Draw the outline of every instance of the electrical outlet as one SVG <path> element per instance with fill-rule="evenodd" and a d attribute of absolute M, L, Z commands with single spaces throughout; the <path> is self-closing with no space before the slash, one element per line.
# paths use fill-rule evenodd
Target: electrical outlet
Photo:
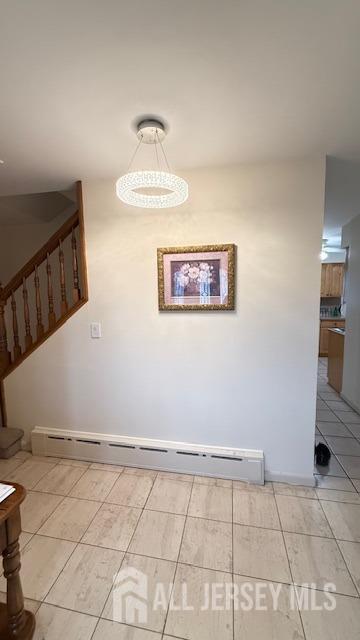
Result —
<path fill-rule="evenodd" d="M 91 338 L 96 339 L 101 338 L 101 326 L 100 322 L 93 322 L 90 324 L 90 328 Z"/>

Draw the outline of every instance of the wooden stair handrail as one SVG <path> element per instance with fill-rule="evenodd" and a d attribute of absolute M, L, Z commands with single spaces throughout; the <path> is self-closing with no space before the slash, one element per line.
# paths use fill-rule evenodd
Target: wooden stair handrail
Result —
<path fill-rule="evenodd" d="M 0 410 L 2 414 L 3 423 L 7 423 L 4 403 L 2 381 L 10 373 L 88 301 L 88 292 L 84 220 L 81 182 L 79 180 L 76 184 L 77 211 L 68 219 L 18 272 L 4 288 L 0 287 Z M 51 253 L 58 256 L 59 279 L 57 285 L 53 286 L 52 266 L 50 259 Z M 60 309 L 54 309 L 54 291 L 60 294 Z M 70 273 L 66 274 L 65 263 L 69 263 L 71 259 L 72 280 L 70 285 Z M 41 289 L 46 287 L 47 303 L 43 305 Z M 19 337 L 18 310 L 17 305 L 22 316 L 21 329 L 22 333 Z M 63 242 L 68 239 L 71 241 L 67 245 L 69 252 L 63 252 Z M 73 292 L 69 301 L 70 287 Z M 46 269 L 39 269 L 40 265 Z"/>
<path fill-rule="evenodd" d="M 40 266 L 47 259 L 47 255 L 52 253 L 59 246 L 59 242 L 63 241 L 79 223 L 79 211 L 76 211 L 50 238 L 24 266 L 17 273 L 1 291 L 1 299 L 5 301 L 10 297 L 12 293 L 18 289 L 26 278 L 34 272 L 36 267 Z"/>

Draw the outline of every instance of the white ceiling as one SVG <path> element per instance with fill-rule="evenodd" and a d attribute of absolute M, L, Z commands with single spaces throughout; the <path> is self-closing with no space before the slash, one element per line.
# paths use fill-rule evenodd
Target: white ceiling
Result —
<path fill-rule="evenodd" d="M 6 161 L 0 168 L 0 195 L 67 189 L 75 180 L 117 176 L 126 169 L 136 141 L 129 125 L 140 115 L 158 114 L 170 124 L 166 149 L 172 165 L 178 169 L 317 154 L 329 154 L 346 161 L 360 159 L 360 0 L 130 0 L 63 0 L 57 3 L 46 0 L 2 2 L 0 32 L 0 157 Z"/>

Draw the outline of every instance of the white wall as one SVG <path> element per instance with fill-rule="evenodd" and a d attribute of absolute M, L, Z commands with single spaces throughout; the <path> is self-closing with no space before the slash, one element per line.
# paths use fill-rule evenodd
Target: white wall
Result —
<path fill-rule="evenodd" d="M 115 195 L 115 180 L 84 183 L 84 194 L 90 301 L 5 381 L 10 424 L 30 431 L 35 425 L 265 450 L 267 474 L 306 481 L 312 478 L 315 414 L 320 276 L 319 248 L 321 243 L 324 201 L 325 162 L 319 158 L 299 161 L 194 171 L 187 175 L 191 193 L 188 203 L 174 210 L 153 211 L 125 208 Z M 237 248 L 236 312 L 158 312 L 157 302 L 156 248 L 162 246 L 235 242 Z M 103 339 L 89 340 L 89 321 L 102 322 Z"/>
<path fill-rule="evenodd" d="M 349 247 L 349 254 L 348 269 L 346 279 L 346 327 L 344 360 L 343 383 L 342 395 L 352 406 L 360 412 L 360 216 L 357 216 L 343 228 L 342 245 L 344 248 Z"/>

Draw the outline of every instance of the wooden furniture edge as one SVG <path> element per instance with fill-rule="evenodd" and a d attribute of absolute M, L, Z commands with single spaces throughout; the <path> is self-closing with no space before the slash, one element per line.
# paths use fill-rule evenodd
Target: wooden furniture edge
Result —
<path fill-rule="evenodd" d="M 3 379 L 0 379 L 0 408 L 1 418 L 2 428 L 6 428 L 7 426 L 7 415 L 6 406 L 5 395 L 4 384 Z"/>
<path fill-rule="evenodd" d="M 27 489 L 22 485 L 17 483 L 1 480 L 0 481 L 4 484 L 14 487 L 16 491 L 11 494 L 2 502 L 0 502 L 0 523 L 3 523 L 4 512 L 7 513 L 10 506 L 11 510 L 17 507 L 15 506 L 20 506 L 25 499 L 27 494 Z"/>
<path fill-rule="evenodd" d="M 12 482 L 15 491 L 0 504 L 0 525 L 2 534 L 0 545 L 3 563 L 3 574 L 6 581 L 6 603 L 0 603 L 0 636 L 2 640 L 32 640 L 36 625 L 34 613 L 25 609 L 25 604 L 20 575 L 21 563 L 21 555 L 19 537 L 21 533 L 21 520 L 20 507 L 26 496 L 26 489 L 21 485 Z"/>

